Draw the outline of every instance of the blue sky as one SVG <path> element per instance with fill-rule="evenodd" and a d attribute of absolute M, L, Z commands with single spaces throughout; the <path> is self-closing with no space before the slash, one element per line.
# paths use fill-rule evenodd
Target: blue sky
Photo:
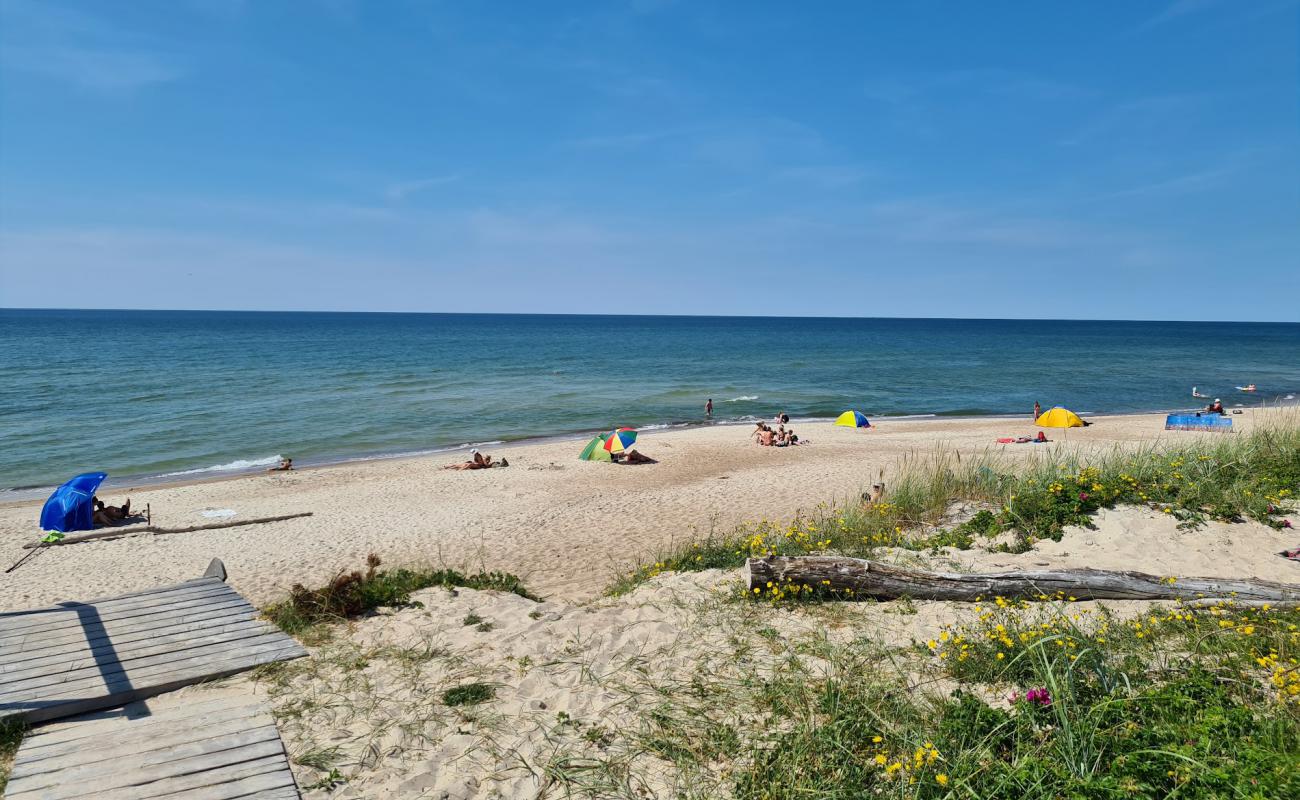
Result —
<path fill-rule="evenodd" d="M 87 2 L 0 0 L 0 306 L 1281 320 L 1300 320 L 1300 4 L 1292 0 L 1047 3 L 685 2 L 496 3 L 335 0 L 147 0 Z"/>

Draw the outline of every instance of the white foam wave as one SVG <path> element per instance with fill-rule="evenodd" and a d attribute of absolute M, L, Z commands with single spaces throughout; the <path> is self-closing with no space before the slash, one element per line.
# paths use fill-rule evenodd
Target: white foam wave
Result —
<path fill-rule="evenodd" d="M 218 472 L 238 471 L 277 465 L 283 457 L 278 454 L 269 457 L 248 460 L 242 459 L 223 464 L 162 474 L 160 477 L 171 477 Z"/>
<path fill-rule="evenodd" d="M 760 398 L 757 396 L 740 396 L 723 401 L 726 402 L 739 402 L 754 401 Z"/>

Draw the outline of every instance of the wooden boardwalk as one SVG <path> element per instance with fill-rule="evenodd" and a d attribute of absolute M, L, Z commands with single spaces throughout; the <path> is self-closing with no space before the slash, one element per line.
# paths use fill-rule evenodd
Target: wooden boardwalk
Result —
<path fill-rule="evenodd" d="M 223 677 L 266 663 L 307 655 L 299 644 L 259 618 L 256 610 L 224 581 L 224 569 L 216 561 L 208 576 L 176 585 L 94 601 L 63 603 L 50 608 L 0 614 L 0 719 L 18 715 L 33 723 L 121 705 L 197 683 Z"/>
<path fill-rule="evenodd" d="M 79 797 L 100 800 L 133 800 L 151 798 L 178 800 L 227 800 L 235 798 L 299 798 L 299 794 L 274 722 L 264 703 L 239 691 L 183 691 L 133 703 L 112 711 L 100 711 L 44 725 L 29 732 L 17 753 L 6 795 L 9 800 L 72 800 Z"/>

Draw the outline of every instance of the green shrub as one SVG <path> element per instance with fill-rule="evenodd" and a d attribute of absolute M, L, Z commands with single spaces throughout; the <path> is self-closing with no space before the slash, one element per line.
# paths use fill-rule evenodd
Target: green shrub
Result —
<path fill-rule="evenodd" d="M 340 573 L 325 586 L 317 589 L 308 589 L 300 584 L 293 585 L 288 600 L 269 607 L 264 612 L 269 619 L 287 633 L 298 634 L 319 623 L 354 618 L 376 608 L 406 605 L 414 591 L 433 587 L 487 589 L 509 592 L 536 600 L 517 577 L 506 573 L 492 572 L 466 575 L 454 570 L 377 570 L 382 561 L 372 553 L 367 560 L 367 570 Z"/>

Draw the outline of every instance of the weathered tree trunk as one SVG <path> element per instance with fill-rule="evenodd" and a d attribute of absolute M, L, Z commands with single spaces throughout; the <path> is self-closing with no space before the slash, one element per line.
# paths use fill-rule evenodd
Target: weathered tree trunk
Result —
<path fill-rule="evenodd" d="M 147 525 L 141 526 L 124 526 L 120 528 L 106 528 L 83 534 L 73 534 L 53 542 L 45 543 L 40 541 L 23 545 L 24 549 L 32 549 L 47 543 L 54 546 L 96 541 L 104 541 L 144 533 L 151 533 L 160 535 L 229 528 L 258 524 L 263 524 L 304 517 L 312 516 L 314 512 L 301 512 L 292 514 L 203 524 L 174 528 Z"/>
<path fill-rule="evenodd" d="M 1300 602 L 1300 585 L 1264 581 L 1195 577 L 1166 578 L 1137 572 L 1119 572 L 1088 569 L 972 574 L 923 572 L 854 558 L 813 556 L 749 558 L 745 573 L 749 589 L 764 591 L 770 586 L 810 586 L 815 590 L 832 589 L 842 593 L 850 589 L 855 597 L 886 599 L 905 597 L 924 600 L 972 601 L 981 598 L 1057 599 L 1058 593 L 1081 600 L 1102 599 L 1143 600 L 1182 599 L 1186 600 L 1227 599 L 1250 604 Z"/>

